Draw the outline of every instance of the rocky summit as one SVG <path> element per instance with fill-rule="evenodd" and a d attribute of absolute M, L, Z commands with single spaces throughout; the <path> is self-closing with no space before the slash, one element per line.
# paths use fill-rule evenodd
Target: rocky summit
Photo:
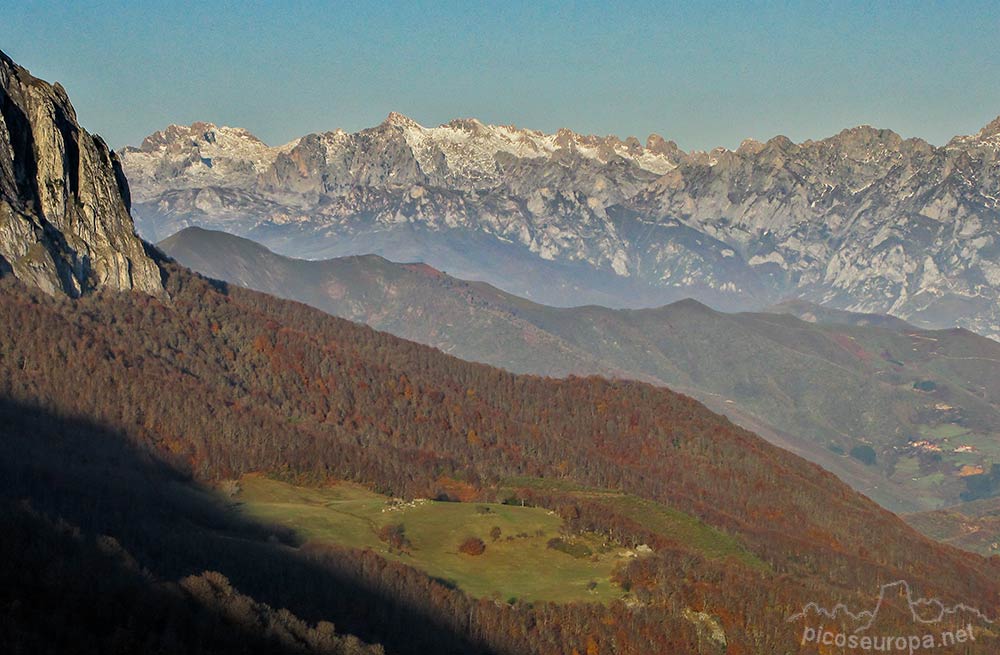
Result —
<path fill-rule="evenodd" d="M 62 293 L 74 297 L 99 288 L 123 290 L 134 289 L 157 295 L 163 294 L 159 269 L 146 254 L 143 243 L 135 234 L 129 206 L 129 189 L 118 158 L 103 142 L 80 127 L 73 108 L 63 88 L 35 78 L 0 51 L 0 275 L 10 274 L 51 294 Z"/>
<path fill-rule="evenodd" d="M 1000 120 L 940 147 L 867 126 L 848 129 L 830 138 L 796 144 L 780 135 L 766 142 L 748 140 L 735 150 L 687 153 L 655 134 L 645 140 L 584 136 L 564 129 L 552 134 L 465 119 L 430 128 L 394 112 L 380 125 L 354 133 L 338 131 L 309 135 L 272 148 L 245 130 L 198 123 L 187 127 L 171 126 L 120 154 L 136 195 L 137 226 L 146 238 L 162 239 L 189 225 L 221 229 L 257 240 L 284 254 L 320 258 L 372 252 L 396 260 L 422 260 L 458 276 L 486 281 L 539 302 L 558 305 L 593 303 L 630 307 L 659 304 L 690 296 L 722 309 L 758 308 L 793 298 L 856 312 L 892 314 L 924 327 L 964 327 L 995 338 L 1000 332 L 1000 169 Z"/>

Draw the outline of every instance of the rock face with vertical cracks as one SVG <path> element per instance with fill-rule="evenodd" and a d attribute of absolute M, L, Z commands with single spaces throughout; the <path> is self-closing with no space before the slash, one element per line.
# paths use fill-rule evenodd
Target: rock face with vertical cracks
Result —
<path fill-rule="evenodd" d="M 63 88 L 37 79 L 0 51 L 0 276 L 10 274 L 51 294 L 64 293 L 74 298 L 95 289 L 139 290 L 154 295 L 163 295 L 160 273 L 136 235 L 130 212 L 130 194 L 118 158 L 99 137 L 91 135 L 79 126 L 73 108 Z"/>

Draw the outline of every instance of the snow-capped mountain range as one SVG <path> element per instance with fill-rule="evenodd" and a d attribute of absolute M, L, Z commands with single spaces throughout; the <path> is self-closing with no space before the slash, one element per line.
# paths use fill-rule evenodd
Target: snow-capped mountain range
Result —
<path fill-rule="evenodd" d="M 488 281 L 511 292 L 551 304 L 653 305 L 691 296 L 723 309 L 758 307 L 792 297 L 855 311 L 893 314 L 917 323 L 937 327 L 957 325 L 997 338 L 1000 328 L 1000 117 L 974 135 L 957 137 L 942 147 L 863 125 L 828 138 L 796 144 L 781 135 L 766 142 L 747 140 L 739 148 L 687 153 L 656 134 L 646 140 L 585 136 L 563 129 L 553 134 L 462 119 L 430 129 L 394 112 L 381 125 L 354 133 L 336 131 L 309 135 L 273 148 L 242 129 L 203 123 L 169 127 L 120 152 L 132 191 L 139 233 L 155 241 L 190 225 L 221 229 L 257 240 L 283 254 L 314 258 L 373 252 L 395 260 L 422 260 L 456 275 Z"/>

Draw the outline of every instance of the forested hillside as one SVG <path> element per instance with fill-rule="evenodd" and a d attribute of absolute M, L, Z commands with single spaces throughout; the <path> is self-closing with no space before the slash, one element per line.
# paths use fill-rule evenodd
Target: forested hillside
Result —
<path fill-rule="evenodd" d="M 309 625 L 295 630 L 324 630 L 318 620 L 398 653 L 720 652 L 720 642 L 705 637 L 701 611 L 724 630 L 727 653 L 793 652 L 799 634 L 785 619 L 810 599 L 871 603 L 877 580 L 905 578 L 923 593 L 992 608 L 1000 601 L 999 563 L 936 544 L 818 468 L 713 414 L 690 398 L 642 383 L 586 378 L 555 380 L 513 374 L 460 360 L 288 301 L 211 282 L 160 259 L 168 301 L 138 294 L 98 292 L 76 300 L 48 296 L 7 277 L 0 282 L 0 310 L 7 327 L 0 340 L 0 389 L 13 420 L 3 422 L 3 492 L 23 521 L 71 526 L 49 531 L 55 543 L 69 530 L 85 553 L 112 536 L 151 586 L 201 575 L 203 580 L 179 583 L 193 597 L 246 594 L 271 608 L 284 608 Z M 478 598 L 376 554 L 298 542 L 290 533 L 229 515 L 205 486 L 257 470 L 308 485 L 348 479 L 392 495 L 470 501 L 504 501 L 515 478 L 515 500 L 556 510 L 573 529 L 607 532 L 623 543 L 652 545 L 654 555 L 625 564 L 616 577 L 632 600 L 600 604 L 505 603 Z M 564 490 L 582 487 L 617 490 L 686 512 L 731 536 L 757 560 L 711 559 L 610 505 Z M 16 606 L 8 605 L 6 621 L 17 625 Z M 8 578 L 26 556 L 6 562 Z M 226 576 L 228 583 L 202 574 L 207 570 Z M 299 637 L 296 648 L 306 649 L 312 637 Z"/>
<path fill-rule="evenodd" d="M 562 377 L 571 374 L 637 379 L 683 391 L 765 438 L 816 463 L 896 513 L 953 505 L 984 480 L 991 463 L 1000 457 L 1000 343 L 962 330 L 923 331 L 891 317 L 855 314 L 794 301 L 764 313 L 722 313 L 689 299 L 656 309 L 619 310 L 596 306 L 561 308 L 530 302 L 484 283 L 460 280 L 422 264 L 397 264 L 373 255 L 314 261 L 282 257 L 254 242 L 224 233 L 190 227 L 161 242 L 160 247 L 180 263 L 210 277 L 317 307 L 323 311 L 437 348 L 461 358 L 485 363 L 515 372 Z"/>

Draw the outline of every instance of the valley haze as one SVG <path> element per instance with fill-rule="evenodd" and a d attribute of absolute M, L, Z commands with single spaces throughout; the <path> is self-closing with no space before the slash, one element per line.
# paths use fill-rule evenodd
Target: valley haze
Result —
<path fill-rule="evenodd" d="M 617 307 L 653 307 L 690 296 L 722 310 L 756 309 L 792 298 L 856 312 L 892 314 L 925 328 L 963 327 L 993 338 L 1000 334 L 1000 155 L 1000 117 L 973 135 L 955 137 L 943 148 L 868 126 L 846 129 L 830 138 L 796 144 L 783 137 L 745 142 L 739 149 L 687 153 L 655 134 L 645 141 L 580 135 L 565 129 L 553 134 L 462 119 L 429 129 L 395 112 L 379 125 L 353 134 L 339 131 L 311 134 L 279 147 L 269 147 L 246 130 L 203 123 L 170 127 L 119 153 L 131 184 L 137 228 L 147 239 L 158 240 L 192 224 L 252 238 L 279 253 L 315 259 L 373 252 L 394 261 L 422 261 L 462 278 L 482 280 L 522 297 L 557 306 L 595 304 Z"/>

